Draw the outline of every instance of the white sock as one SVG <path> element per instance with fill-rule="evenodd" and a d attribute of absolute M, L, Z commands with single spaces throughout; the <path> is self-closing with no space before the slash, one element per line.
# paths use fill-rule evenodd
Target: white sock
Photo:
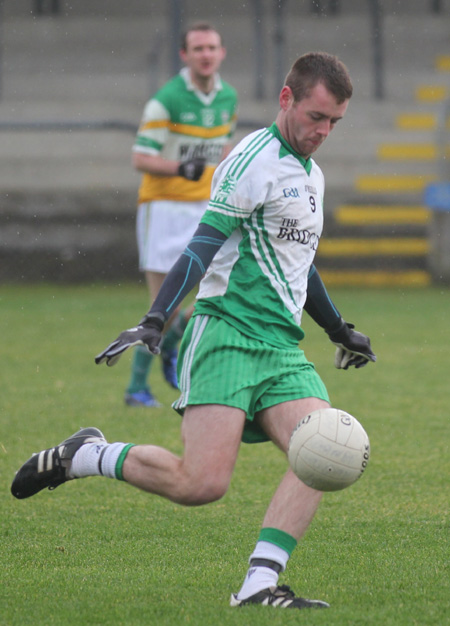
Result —
<path fill-rule="evenodd" d="M 89 443 L 82 445 L 73 457 L 69 473 L 70 478 L 78 478 L 103 475 L 112 478 L 116 477 L 115 470 L 117 462 L 122 451 L 127 444 L 119 442 L 110 444 L 106 443 Z"/>
<path fill-rule="evenodd" d="M 258 541 L 254 551 L 251 555 L 249 559 L 249 563 L 253 560 L 251 559 L 260 558 L 265 559 L 273 561 L 277 563 L 281 566 L 282 570 L 280 571 L 285 571 L 290 555 L 286 551 L 274 544 L 266 541 Z"/>
<path fill-rule="evenodd" d="M 254 551 L 249 559 L 250 566 L 241 588 L 237 595 L 239 600 L 245 599 L 257 593 L 262 590 L 272 586 L 276 586 L 278 582 L 279 573 L 270 567 L 259 565 L 252 566 L 251 563 L 253 559 L 262 559 L 275 562 L 280 566 L 282 572 L 285 570 L 289 559 L 289 555 L 286 551 L 272 543 L 264 541 L 258 541 Z"/>
<path fill-rule="evenodd" d="M 255 594 L 264 589 L 277 585 L 279 574 L 274 570 L 268 567 L 255 566 L 257 567 L 250 567 L 247 573 L 246 577 L 240 590 L 237 595 L 238 600 L 243 600 Z"/>

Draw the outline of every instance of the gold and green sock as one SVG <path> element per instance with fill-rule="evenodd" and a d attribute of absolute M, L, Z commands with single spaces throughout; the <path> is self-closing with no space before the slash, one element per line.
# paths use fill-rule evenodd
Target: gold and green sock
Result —
<path fill-rule="evenodd" d="M 188 320 L 186 318 L 186 311 L 184 310 L 179 312 L 177 316 L 174 320 L 164 337 L 161 347 L 162 352 L 168 353 L 176 348 L 183 335 L 185 329 L 187 325 Z"/>
<path fill-rule="evenodd" d="M 127 393 L 136 393 L 143 390 L 148 389 L 148 379 L 153 359 L 153 355 L 149 352 L 147 348 L 143 346 L 137 346 L 134 351 L 130 379 L 127 389 Z"/>

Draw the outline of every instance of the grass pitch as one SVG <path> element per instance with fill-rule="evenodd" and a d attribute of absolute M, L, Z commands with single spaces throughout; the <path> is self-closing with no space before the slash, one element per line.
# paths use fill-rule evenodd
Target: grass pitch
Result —
<path fill-rule="evenodd" d="M 132 285 L 78 287 L 38 286 L 0 287 L 2 393 L 0 397 L 0 557 L 0 625 L 158 624 L 237 625 L 299 624 L 335 626 L 421 626 L 450 624 L 449 527 L 449 407 L 448 363 L 450 292 L 439 290 L 335 290 L 331 294 L 345 318 L 370 335 L 379 362 L 357 371 L 336 371 L 332 365 L 334 349 L 323 332 L 305 316 L 306 337 L 303 347 L 325 380 L 334 405 L 354 414 L 365 426 L 372 444 L 371 460 L 363 478 L 349 489 L 326 495 L 313 523 L 281 579 L 298 593 L 327 600 L 332 608 L 313 612 L 283 611 L 265 607 L 229 608 L 229 594 L 239 589 L 264 511 L 286 465 L 283 455 L 270 444 L 242 447 L 231 487 L 224 500 L 204 507 L 187 509 L 138 491 L 124 483 L 97 477 L 76 481 L 24 501 L 16 501 L 8 491 L 15 471 L 33 452 L 54 445 L 82 426 L 99 426 L 110 440 L 160 444 L 180 453 L 179 418 L 169 406 L 177 394 L 162 381 L 158 361 L 154 363 L 154 390 L 164 407 L 147 411 L 123 406 L 123 392 L 129 376 L 130 354 L 112 368 L 95 366 L 93 357 L 124 329 L 134 324 L 147 309 L 145 287 Z"/>

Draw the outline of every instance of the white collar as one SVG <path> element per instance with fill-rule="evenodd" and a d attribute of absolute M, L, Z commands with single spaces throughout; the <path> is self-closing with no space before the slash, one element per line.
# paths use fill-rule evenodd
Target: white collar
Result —
<path fill-rule="evenodd" d="M 188 67 L 184 67 L 180 70 L 180 74 L 184 80 L 186 84 L 187 89 L 193 91 L 202 102 L 207 105 L 210 105 L 213 101 L 218 92 L 223 88 L 222 82 L 219 73 L 214 74 L 214 80 L 213 89 L 207 94 L 201 91 L 192 81 L 189 68 Z"/>

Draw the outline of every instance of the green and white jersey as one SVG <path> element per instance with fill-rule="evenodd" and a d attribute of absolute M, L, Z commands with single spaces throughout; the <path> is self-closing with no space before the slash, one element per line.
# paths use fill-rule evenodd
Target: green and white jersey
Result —
<path fill-rule="evenodd" d="M 195 314 L 207 314 L 221 317 L 245 334 L 277 347 L 297 346 L 304 334 L 300 326 L 303 306 L 306 299 L 308 274 L 318 246 L 323 226 L 324 177 L 321 170 L 311 158 L 306 160 L 296 153 L 281 135 L 275 123 L 269 128 L 254 132 L 240 142 L 215 172 L 210 203 L 201 221 L 216 228 L 229 237 L 215 256 L 200 284 Z"/>

